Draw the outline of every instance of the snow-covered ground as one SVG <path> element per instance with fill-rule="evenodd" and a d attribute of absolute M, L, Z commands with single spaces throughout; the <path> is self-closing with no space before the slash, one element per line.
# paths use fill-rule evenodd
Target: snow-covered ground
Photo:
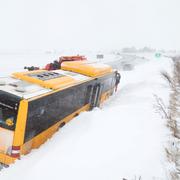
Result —
<path fill-rule="evenodd" d="M 171 68 L 170 59 L 162 57 L 156 60 L 152 55 L 148 55 L 149 61 L 135 67 L 134 71 L 127 71 L 121 72 L 122 77 L 118 92 L 111 97 L 101 108 L 97 108 L 90 112 L 84 112 L 75 118 L 58 132 L 46 143 L 36 150 L 33 150 L 30 154 L 23 157 L 7 169 L 3 169 L 0 173 L 0 179 L 5 180 L 30 180 L 35 179 L 52 180 L 119 180 L 123 178 L 131 180 L 141 176 L 143 180 L 166 180 L 165 163 L 165 158 L 163 145 L 166 140 L 167 133 L 165 125 L 165 121 L 155 111 L 154 105 L 156 104 L 154 96 L 155 93 L 164 99 L 165 103 L 168 103 L 168 87 L 160 75 L 160 71 L 165 70 L 170 71 Z M 9 71 L 22 69 L 21 66 L 28 65 L 26 61 L 21 63 L 11 61 L 12 66 Z M 9 63 L 0 60 L 1 73 L 0 76 L 7 73 L 9 68 Z M 37 57 L 35 61 L 35 64 L 31 60 L 31 65 L 43 64 L 50 58 L 46 56 L 46 60 L 39 62 Z M 3 67 L 4 64 L 8 65 Z"/>

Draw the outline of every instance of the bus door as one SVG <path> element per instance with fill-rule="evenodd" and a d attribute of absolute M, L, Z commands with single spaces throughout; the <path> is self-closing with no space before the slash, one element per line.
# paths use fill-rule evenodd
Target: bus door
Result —
<path fill-rule="evenodd" d="M 98 84 L 96 84 L 93 86 L 91 98 L 90 105 L 90 109 L 93 109 L 95 107 L 99 107 L 100 103 L 101 90 L 101 86 L 99 82 Z"/>
<path fill-rule="evenodd" d="M 0 153 L 9 154 L 11 153 L 11 149 L 13 141 L 15 125 L 17 115 L 15 111 L 14 111 L 8 107 L 5 107 L 0 105 Z"/>
<path fill-rule="evenodd" d="M 11 154 L 12 145 L 13 143 L 14 133 L 16 125 L 16 121 L 17 117 L 18 109 L 20 98 L 6 92 L 0 90 L 0 153 L 7 154 Z"/>

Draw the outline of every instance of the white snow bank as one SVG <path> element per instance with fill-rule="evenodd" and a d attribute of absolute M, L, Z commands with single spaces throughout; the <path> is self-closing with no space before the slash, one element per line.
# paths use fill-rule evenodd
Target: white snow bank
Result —
<path fill-rule="evenodd" d="M 123 72 L 120 87 L 117 93 L 106 102 L 101 109 L 96 109 L 90 112 L 84 112 L 64 127 L 58 132 L 46 143 L 39 149 L 24 157 L 9 168 L 0 172 L 0 179 L 5 180 L 29 180 L 36 179 L 51 180 L 49 179 L 58 180 L 119 180 L 123 178 L 127 178 L 131 179 L 135 176 L 142 176 L 142 180 L 149 180 L 155 178 L 165 180 L 164 163 L 165 161 L 164 156 L 163 145 L 166 134 L 165 121 L 161 119 L 159 115 L 155 113 L 154 107 L 155 101 L 153 94 L 157 94 L 161 97 L 168 101 L 168 88 L 165 84 L 164 80 L 160 77 L 160 70 L 170 70 L 170 59 L 162 58 L 158 60 L 153 60 L 137 67 L 134 71 L 128 72 Z"/>

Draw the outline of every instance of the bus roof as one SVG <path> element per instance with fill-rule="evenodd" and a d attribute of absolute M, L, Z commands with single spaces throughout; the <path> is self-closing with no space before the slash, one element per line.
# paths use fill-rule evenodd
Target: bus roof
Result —
<path fill-rule="evenodd" d="M 37 71 L 32 71 L 19 73 L 15 73 L 10 77 L 4 77 L 0 78 L 0 90 L 4 91 L 17 96 L 21 98 L 27 99 L 42 95 L 47 93 L 58 89 L 62 89 L 79 83 L 85 81 L 92 79 L 91 77 L 88 77 L 77 73 L 60 70 L 48 71 L 43 70 L 39 70 Z"/>
<path fill-rule="evenodd" d="M 71 61 L 67 62 L 63 62 L 61 65 L 61 69 L 74 72 L 85 75 L 85 76 L 94 77 L 94 78 L 97 77 L 102 76 L 106 74 L 111 73 L 113 70 L 111 66 L 104 64 L 95 62 L 81 61 Z"/>
<path fill-rule="evenodd" d="M 0 78 L 0 90 L 7 92 L 22 98 L 27 99 L 31 98 L 48 93 L 49 92 L 62 89 L 78 84 L 82 82 L 88 81 L 94 78 L 108 74 L 112 72 L 112 68 L 110 66 L 103 64 L 84 61 L 77 61 L 73 62 L 63 62 L 60 70 L 49 71 L 45 70 L 39 70 L 13 73 L 11 77 L 5 78 Z"/>

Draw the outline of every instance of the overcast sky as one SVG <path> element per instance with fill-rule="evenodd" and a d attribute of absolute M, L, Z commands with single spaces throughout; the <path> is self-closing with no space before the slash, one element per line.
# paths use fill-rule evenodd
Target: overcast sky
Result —
<path fill-rule="evenodd" d="M 180 0 L 0 0 L 0 49 L 40 49 L 44 50 L 53 49 L 90 49 L 94 50 L 107 49 L 119 49 L 125 46 L 134 46 L 138 47 L 149 46 L 157 48 L 174 49 L 180 49 Z"/>

